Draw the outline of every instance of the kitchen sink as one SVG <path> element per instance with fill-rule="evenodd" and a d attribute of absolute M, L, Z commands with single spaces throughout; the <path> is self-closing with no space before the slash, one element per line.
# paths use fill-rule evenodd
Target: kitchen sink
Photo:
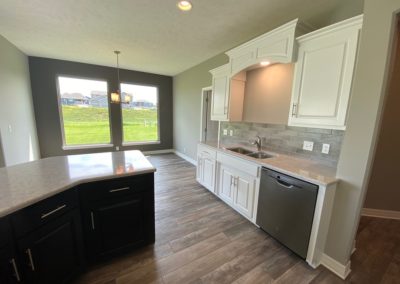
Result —
<path fill-rule="evenodd" d="M 236 147 L 234 148 L 227 148 L 227 150 L 235 152 L 240 154 L 247 155 L 249 154 L 253 154 L 253 151 L 248 150 L 241 147 Z"/>
<path fill-rule="evenodd" d="M 247 156 L 258 159 L 265 159 L 274 157 L 273 155 L 263 152 L 254 152 L 256 153 L 251 153 L 247 154 Z"/>

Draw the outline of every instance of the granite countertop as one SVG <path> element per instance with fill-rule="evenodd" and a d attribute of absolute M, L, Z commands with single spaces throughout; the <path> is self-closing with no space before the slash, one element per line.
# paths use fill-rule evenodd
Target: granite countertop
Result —
<path fill-rule="evenodd" d="M 257 151 L 253 148 L 251 148 L 241 145 L 223 145 L 216 142 L 199 142 L 202 144 L 219 150 L 225 153 L 256 163 L 261 166 L 278 171 L 320 186 L 327 186 L 339 182 L 339 181 L 336 177 L 336 169 L 311 160 L 303 159 L 291 156 L 270 151 L 267 148 L 262 150 L 275 156 L 267 159 L 258 159 L 250 157 L 227 150 L 230 147 L 241 147 L 253 151 Z"/>
<path fill-rule="evenodd" d="M 140 151 L 135 150 L 133 151 L 126 151 L 64 156 L 46 158 L 31 162 L 3 168 L 0 168 L 0 217 L 4 216 L 61 192 L 72 187 L 85 182 L 95 181 L 119 177 L 136 175 L 155 172 L 156 170 Z"/>

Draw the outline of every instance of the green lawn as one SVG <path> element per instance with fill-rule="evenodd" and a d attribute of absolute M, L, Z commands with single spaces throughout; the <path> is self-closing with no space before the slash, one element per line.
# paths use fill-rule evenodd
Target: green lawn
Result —
<path fill-rule="evenodd" d="M 97 144 L 106 143 L 110 143 L 110 132 L 108 108 L 95 108 L 93 107 L 83 108 L 75 106 L 62 106 L 64 125 L 65 141 L 67 145 Z M 137 109 L 123 109 L 123 124 L 124 142 L 141 142 L 158 140 L 157 110 Z"/>

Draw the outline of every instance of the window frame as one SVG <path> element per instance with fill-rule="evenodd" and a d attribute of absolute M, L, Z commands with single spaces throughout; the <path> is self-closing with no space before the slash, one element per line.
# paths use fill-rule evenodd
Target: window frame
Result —
<path fill-rule="evenodd" d="M 108 80 L 104 78 L 98 78 L 81 76 L 64 74 L 56 74 L 55 79 L 56 82 L 57 98 L 58 109 L 60 125 L 61 130 L 62 144 L 61 146 L 62 150 L 73 150 L 86 149 L 107 148 L 113 148 L 114 146 L 112 126 L 111 111 L 110 99 L 109 84 Z M 60 77 L 75 79 L 89 80 L 96 81 L 101 81 L 106 82 L 107 88 L 107 93 L 108 111 L 109 121 L 110 141 L 109 143 L 87 144 L 71 145 L 67 145 L 66 142 L 65 135 L 64 122 L 62 110 L 61 98 L 59 82 Z"/>
<path fill-rule="evenodd" d="M 160 125 L 160 104 L 159 87 L 158 85 L 150 84 L 139 83 L 130 81 L 120 81 L 119 85 L 119 89 L 122 95 L 122 84 L 127 84 L 141 86 L 148 87 L 152 87 L 156 88 L 157 102 L 157 132 L 158 140 L 147 141 L 127 142 L 124 141 L 124 132 L 123 119 L 122 104 L 120 104 L 120 108 L 121 112 L 120 111 L 121 119 L 121 145 L 123 146 L 127 146 L 144 145 L 161 144 Z"/>

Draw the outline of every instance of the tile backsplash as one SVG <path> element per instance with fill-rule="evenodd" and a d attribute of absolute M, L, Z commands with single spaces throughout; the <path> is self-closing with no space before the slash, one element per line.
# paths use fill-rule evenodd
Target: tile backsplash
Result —
<path fill-rule="evenodd" d="M 221 122 L 220 142 L 224 144 L 239 144 L 254 147 L 251 143 L 258 134 L 262 139 L 262 145 L 268 150 L 275 151 L 279 153 L 297 156 L 297 157 L 315 160 L 329 166 L 336 167 L 339 158 L 342 141 L 345 132 L 340 130 L 334 130 L 313 128 L 295 127 L 284 125 L 254 123 L 242 122 Z M 303 141 L 310 141 L 314 142 L 313 151 L 309 151 L 303 150 Z M 330 144 L 329 154 L 325 154 L 321 153 L 323 143 Z M 228 129 L 228 135 L 223 135 L 224 129 Z M 233 135 L 229 136 L 230 130 L 233 130 Z"/>

